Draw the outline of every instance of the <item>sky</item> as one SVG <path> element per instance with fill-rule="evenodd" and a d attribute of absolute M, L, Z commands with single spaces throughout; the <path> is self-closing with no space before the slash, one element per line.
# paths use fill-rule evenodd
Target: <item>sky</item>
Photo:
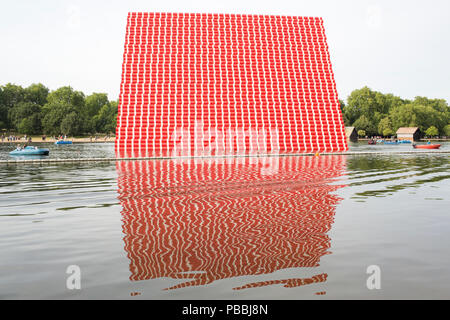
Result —
<path fill-rule="evenodd" d="M 450 0 L 408 1 L 349 1 L 338 0 L 292 1 L 273 0 L 252 1 L 236 0 L 220 1 L 179 1 L 165 0 L 153 1 L 133 0 L 129 1 L 103 0 L 78 1 L 54 0 L 20 0 L 12 1 L 0 0 L 0 86 L 10 82 L 24 86 L 41 82 L 52 90 L 68 85 L 87 94 L 94 92 L 106 92 L 111 100 L 118 98 L 120 86 L 127 14 L 129 11 L 259 14 L 323 17 L 339 98 L 345 101 L 352 90 L 366 86 L 384 93 L 392 93 L 403 98 L 411 99 L 417 96 L 446 99 L 450 103 Z"/>

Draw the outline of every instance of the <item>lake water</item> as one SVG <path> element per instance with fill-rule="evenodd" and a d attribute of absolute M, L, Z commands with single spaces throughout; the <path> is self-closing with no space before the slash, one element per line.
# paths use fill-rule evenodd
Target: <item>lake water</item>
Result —
<path fill-rule="evenodd" d="M 50 152 L 48 156 L 36 156 L 35 159 L 63 159 L 86 158 L 115 158 L 114 143 L 76 143 L 72 145 L 56 145 L 53 143 L 37 143 L 35 144 L 31 144 L 42 148 L 48 148 Z M 386 145 L 381 144 L 373 145 L 369 145 L 364 140 L 357 143 L 349 143 L 349 152 L 381 152 L 385 153 L 406 151 L 408 152 L 413 151 L 416 153 L 424 152 L 428 153 L 438 151 L 450 151 L 450 142 L 432 142 L 441 144 L 440 150 L 414 150 L 410 144 Z M 21 160 L 30 159 L 30 156 L 10 156 L 8 153 L 16 148 L 16 144 L 12 143 L 0 143 L 0 160 Z M 422 144 L 425 142 L 419 142 Z"/>
<path fill-rule="evenodd" d="M 70 145 L 56 145 L 53 143 L 34 143 L 30 144 L 41 148 L 45 148 L 49 149 L 49 156 L 38 156 L 34 158 L 51 159 L 57 159 L 90 158 L 94 157 L 99 158 L 106 158 L 115 157 L 114 144 L 112 143 L 77 143 Z M 22 156 L 10 156 L 9 152 L 14 150 L 17 144 L 4 143 L 0 143 L 0 160 L 28 159 L 30 157 Z"/>
<path fill-rule="evenodd" d="M 56 298 L 202 299 L 337 299 L 450 298 L 450 178 L 448 154 L 417 154 L 408 155 L 388 154 L 384 155 L 324 156 L 134 161 L 104 163 L 0 165 L 0 299 Z M 113 157 L 113 144 L 79 144 L 63 148 L 52 146 L 50 157 Z M 80 266 L 81 274 L 81 290 L 67 290 L 67 268 L 72 265 Z M 366 285 L 370 265 L 380 266 L 381 274 L 381 290 L 369 290 Z M 370 146 L 360 143 L 351 145 L 350 151 L 410 150 L 411 146 Z M 7 146 L 0 145 L 3 160 Z M 450 144 L 444 143 L 441 149 L 447 150 Z"/>

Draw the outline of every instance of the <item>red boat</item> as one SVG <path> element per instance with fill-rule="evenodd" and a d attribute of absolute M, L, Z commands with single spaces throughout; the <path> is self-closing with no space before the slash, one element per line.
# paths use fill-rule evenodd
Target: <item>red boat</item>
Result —
<path fill-rule="evenodd" d="M 429 144 L 417 145 L 413 144 L 413 148 L 424 149 L 439 149 L 441 145 L 439 144 Z"/>

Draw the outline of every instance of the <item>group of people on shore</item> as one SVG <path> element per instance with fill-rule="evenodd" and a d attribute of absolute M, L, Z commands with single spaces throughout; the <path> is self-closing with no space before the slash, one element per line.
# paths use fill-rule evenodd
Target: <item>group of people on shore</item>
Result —
<path fill-rule="evenodd" d="M 31 142 L 32 140 L 33 139 L 29 136 L 25 135 L 21 137 L 18 137 L 14 135 L 11 135 L 7 136 L 3 134 L 1 137 L 1 141 L 3 142 L 7 141 L 8 142 L 23 141 Z"/>
<path fill-rule="evenodd" d="M 2 143 L 3 142 L 12 142 L 25 141 L 29 143 L 33 142 L 32 141 L 32 137 L 31 136 L 23 135 L 25 136 L 8 135 L 2 134 L 0 138 Z M 105 142 L 110 140 L 112 136 L 108 134 L 104 136 L 100 136 L 95 135 L 93 136 L 89 136 L 90 143 L 91 142 L 105 141 Z M 47 137 L 45 134 L 41 136 L 42 143 L 43 142 L 47 141 L 47 138 L 51 139 L 50 141 L 68 140 L 66 135 L 62 135 Z"/>
<path fill-rule="evenodd" d="M 32 137 L 30 136 L 25 135 L 20 137 L 13 135 L 11 135 L 7 136 L 3 134 L 1 137 L 1 141 L 3 142 L 7 141 L 7 142 L 26 141 L 29 143 L 32 142 Z M 53 136 L 52 138 L 57 141 L 58 140 L 64 140 L 68 137 L 65 135 L 62 135 L 58 136 Z M 41 141 L 46 141 L 47 137 L 46 135 L 42 135 L 41 139 L 43 140 Z"/>
<path fill-rule="evenodd" d="M 18 141 L 20 138 L 16 136 L 11 135 L 9 136 L 2 135 L 1 138 L 1 140 L 3 143 L 6 139 L 6 141 L 11 142 Z"/>

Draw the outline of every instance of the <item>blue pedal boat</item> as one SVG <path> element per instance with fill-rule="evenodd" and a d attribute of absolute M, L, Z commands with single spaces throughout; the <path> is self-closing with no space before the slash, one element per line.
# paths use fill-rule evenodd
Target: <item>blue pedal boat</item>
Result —
<path fill-rule="evenodd" d="M 12 156 L 30 156 L 45 155 L 49 155 L 49 149 L 43 148 L 39 148 L 32 146 L 28 146 L 20 150 L 19 148 L 10 152 L 9 154 Z"/>
<path fill-rule="evenodd" d="M 54 143 L 57 145 L 65 145 L 72 144 L 72 141 L 60 140 L 59 140 Z"/>

